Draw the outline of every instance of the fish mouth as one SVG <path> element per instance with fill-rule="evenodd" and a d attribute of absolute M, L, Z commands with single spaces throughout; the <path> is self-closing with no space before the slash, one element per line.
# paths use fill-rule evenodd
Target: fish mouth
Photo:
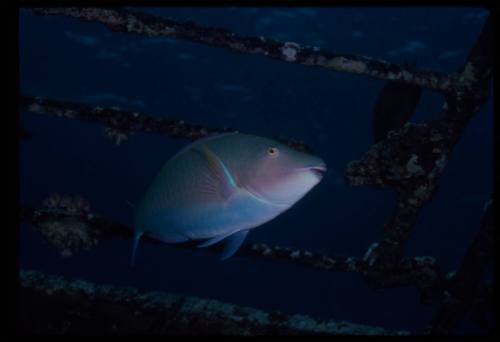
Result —
<path fill-rule="evenodd" d="M 323 165 L 314 166 L 309 168 L 310 171 L 317 176 L 321 178 L 323 177 L 323 175 L 327 170 L 326 165 L 322 164 Z"/>
<path fill-rule="evenodd" d="M 325 164 L 321 164 L 317 165 L 304 167 L 302 167 L 296 170 L 299 171 L 305 171 L 313 173 L 315 175 L 321 179 L 323 176 L 323 175 L 327 170 L 327 168 Z"/>

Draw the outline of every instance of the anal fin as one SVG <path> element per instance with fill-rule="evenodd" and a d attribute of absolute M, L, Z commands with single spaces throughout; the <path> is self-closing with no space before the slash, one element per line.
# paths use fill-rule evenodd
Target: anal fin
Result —
<path fill-rule="evenodd" d="M 219 242 L 229 236 L 233 234 L 235 232 L 230 232 L 232 233 L 229 233 L 218 235 L 205 241 L 198 245 L 197 246 L 198 248 L 202 248 L 210 246 Z"/>
<path fill-rule="evenodd" d="M 245 239 L 247 235 L 249 230 L 245 229 L 246 230 L 241 230 L 231 235 L 224 240 L 224 248 L 222 253 L 220 256 L 220 260 L 224 260 L 232 256 L 240 247 Z"/>
<path fill-rule="evenodd" d="M 142 238 L 143 232 L 141 231 L 136 230 L 134 231 L 133 240 L 132 252 L 131 261 L 131 267 L 133 267 L 135 263 L 136 252 L 141 236 Z"/>

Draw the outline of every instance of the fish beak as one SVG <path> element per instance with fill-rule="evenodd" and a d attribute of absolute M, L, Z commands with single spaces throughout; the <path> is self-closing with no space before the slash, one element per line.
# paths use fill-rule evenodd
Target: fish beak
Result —
<path fill-rule="evenodd" d="M 325 164 L 319 164 L 321 165 L 314 166 L 309 168 L 312 172 L 320 178 L 322 178 L 324 173 L 326 172 L 327 168 Z"/>
<path fill-rule="evenodd" d="M 323 162 L 317 164 L 316 165 L 303 167 L 296 169 L 296 171 L 304 172 L 304 171 L 312 173 L 320 179 L 323 177 L 323 173 L 325 173 L 327 169 L 326 164 Z"/>

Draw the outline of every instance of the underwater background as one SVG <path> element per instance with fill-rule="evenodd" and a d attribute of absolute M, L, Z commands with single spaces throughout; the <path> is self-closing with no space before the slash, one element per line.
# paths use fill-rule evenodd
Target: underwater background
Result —
<path fill-rule="evenodd" d="M 101 25 L 63 17 L 37 16 L 21 8 L 19 22 L 20 93 L 24 94 L 138 111 L 159 117 L 170 117 L 213 127 L 228 127 L 267 137 L 280 135 L 304 141 L 327 163 L 328 170 L 321 183 L 288 211 L 249 233 L 246 243 L 259 242 L 336 255 L 362 256 L 370 244 L 379 240 L 396 202 L 396 194 L 390 190 L 348 186 L 343 177 L 343 171 L 349 161 L 358 159 L 373 145 L 372 126 L 373 105 L 385 81 L 282 62 L 258 56 L 232 53 L 225 50 L 184 41 L 111 32 Z M 22 222 L 20 233 L 20 267 L 91 281 L 214 299 L 265 310 L 307 314 L 317 318 L 343 320 L 398 330 L 418 331 L 428 324 L 438 305 L 421 305 L 415 287 L 372 290 L 358 274 L 314 270 L 287 264 L 235 256 L 221 263 L 215 254 L 199 249 L 183 250 L 164 244 L 153 245 L 144 243 L 139 246 L 135 268 L 130 267 L 131 242 L 122 240 L 104 241 L 91 250 L 64 258 L 29 225 Z M 462 66 L 488 15 L 488 10 L 473 7 L 281 8 L 214 7 L 210 8 L 135 8 L 152 14 L 193 21 L 202 25 L 223 27 L 242 35 L 269 37 L 318 47 L 337 52 L 368 56 L 396 63 L 416 63 L 417 68 L 453 72 Z M 19 124 L 32 134 L 31 138 L 19 142 L 20 203 L 36 206 L 52 193 L 79 195 L 90 201 L 91 211 L 99 215 L 132 226 L 132 209 L 126 202 L 137 203 L 165 161 L 190 141 L 151 134 L 135 133 L 119 146 L 107 138 L 102 125 L 22 112 Z M 484 205 L 493 190 L 493 116 L 491 96 L 485 106 L 472 118 L 443 174 L 437 196 L 425 206 L 405 250 L 408 256 L 433 255 L 445 273 L 456 270 L 479 227 Z M 437 118 L 443 102 L 442 95 L 424 89 L 413 123 Z M 466 321 L 458 332 L 476 332 L 475 327 Z"/>

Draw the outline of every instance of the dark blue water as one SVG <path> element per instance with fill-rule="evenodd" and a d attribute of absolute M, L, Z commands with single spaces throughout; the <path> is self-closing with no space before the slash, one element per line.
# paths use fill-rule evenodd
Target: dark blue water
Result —
<path fill-rule="evenodd" d="M 101 25 L 62 17 L 39 17 L 26 10 L 20 10 L 20 83 L 21 93 L 141 111 L 159 117 L 172 117 L 216 127 L 229 127 L 264 136 L 282 135 L 306 141 L 330 167 L 323 181 L 292 209 L 249 234 L 247 242 L 261 242 L 327 253 L 361 256 L 370 244 L 382 236 L 382 227 L 390 215 L 396 199 L 392 191 L 347 186 L 341 176 L 348 162 L 361 157 L 372 144 L 372 107 L 384 81 L 280 62 L 260 56 L 245 55 L 187 42 L 110 32 Z M 130 242 L 106 241 L 90 251 L 64 259 L 28 225 L 22 225 L 20 266 L 94 281 L 199 296 L 270 310 L 278 310 L 417 332 L 428 323 L 436 306 L 421 305 L 414 287 L 371 291 L 358 275 L 305 269 L 286 264 L 236 257 L 220 263 L 211 252 L 178 250 L 167 245 L 140 245 L 136 268 L 129 268 Z M 315 45 L 332 51 L 366 55 L 397 63 L 416 62 L 418 67 L 451 72 L 462 66 L 486 19 L 487 11 L 480 8 L 380 8 L 199 8 L 146 8 L 141 10 L 164 16 L 227 28 L 239 34 L 271 37 L 281 40 Z M 138 133 L 118 147 L 107 139 L 101 125 L 21 113 L 21 124 L 34 134 L 32 139 L 20 142 L 20 194 L 22 203 L 36 205 L 53 192 L 80 195 L 88 199 L 94 213 L 132 225 L 132 212 L 126 201 L 137 202 L 163 163 L 189 141 Z M 407 249 L 407 255 L 434 255 L 445 272 L 455 270 L 478 227 L 484 203 L 492 190 L 492 129 L 493 119 L 491 99 L 472 120 L 456 148 L 443 176 L 439 193 L 424 209 Z M 417 113 L 411 120 L 417 122 L 437 117 L 444 99 L 439 95 L 425 90 Z M 466 324 L 461 330 L 475 331 Z"/>

